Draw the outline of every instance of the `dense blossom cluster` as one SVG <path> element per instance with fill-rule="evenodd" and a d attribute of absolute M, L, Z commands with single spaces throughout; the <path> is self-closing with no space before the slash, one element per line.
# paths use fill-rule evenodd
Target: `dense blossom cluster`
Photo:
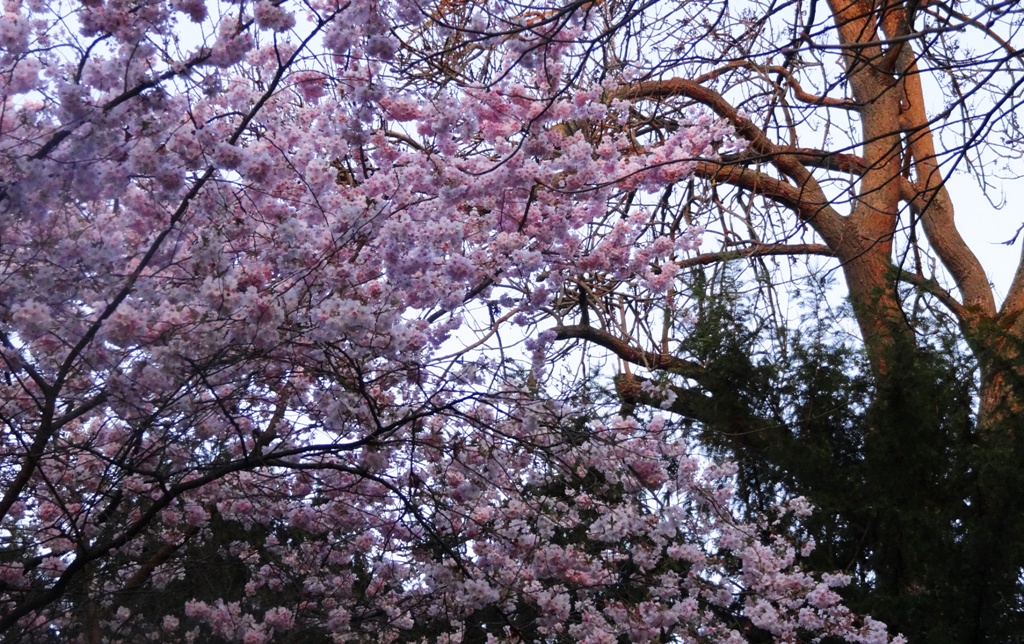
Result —
<path fill-rule="evenodd" d="M 478 2 L 475 36 L 496 62 L 488 83 L 423 79 L 429 57 L 408 45 L 421 37 L 455 38 L 441 10 L 408 0 L 209 3 L 199 0 L 5 1 L 0 24 L 0 360 L 0 631 L 27 641 L 242 641 L 512 641 L 742 641 L 751 628 L 784 640 L 831 634 L 856 642 L 886 642 L 884 626 L 849 614 L 835 592 L 843 577 L 812 578 L 797 566 L 800 540 L 783 516 L 742 523 L 732 513 L 728 468 L 702 467 L 663 419 L 582 422 L 583 410 L 548 401 L 534 381 L 514 379 L 483 357 L 450 352 L 465 304 L 483 300 L 504 319 L 529 323 L 575 274 L 598 272 L 644 280 L 653 298 L 665 294 L 678 267 L 669 260 L 699 244 L 699 230 L 675 239 L 647 235 L 645 212 L 614 206 L 621 191 L 653 189 L 686 176 L 695 159 L 738 145 L 726 125 L 697 112 L 666 140 L 639 144 L 615 126 L 631 108 L 624 100 L 606 100 L 622 79 L 566 81 L 590 30 L 586 9 L 526 11 L 495 25 Z M 535 351 L 542 368 L 547 337 Z"/>

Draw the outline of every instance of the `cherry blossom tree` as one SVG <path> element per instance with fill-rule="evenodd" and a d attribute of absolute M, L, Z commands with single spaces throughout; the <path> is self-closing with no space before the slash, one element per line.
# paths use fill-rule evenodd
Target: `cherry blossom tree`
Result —
<path fill-rule="evenodd" d="M 669 297 L 675 257 L 698 247 L 700 229 L 653 230 L 647 209 L 630 201 L 688 177 L 703 163 L 746 150 L 748 133 L 701 108 L 645 134 L 625 125 L 636 116 L 629 72 L 593 63 L 611 37 L 594 1 L 559 6 L 392 0 L 210 3 L 203 0 L 6 1 L 0 23 L 0 353 L 0 630 L 7 641 L 732 641 L 833 636 L 853 642 L 889 641 L 881 623 L 853 615 L 840 601 L 841 574 L 810 575 L 799 564 L 814 545 L 800 529 L 807 503 L 784 497 L 768 514 L 740 519 L 732 494 L 732 468 L 702 460 L 672 420 L 623 418 L 600 405 L 554 396 L 557 332 L 532 327 L 587 272 L 633 281 L 654 300 Z M 524 363 L 502 353 L 501 331 L 519 328 Z"/>

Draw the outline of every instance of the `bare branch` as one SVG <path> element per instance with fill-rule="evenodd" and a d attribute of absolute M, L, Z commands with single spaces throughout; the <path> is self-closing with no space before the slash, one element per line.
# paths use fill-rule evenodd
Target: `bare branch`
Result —
<path fill-rule="evenodd" d="M 608 349 L 621 359 L 639 366 L 652 370 L 663 370 L 689 378 L 697 379 L 703 375 L 704 371 L 703 367 L 697 363 L 679 358 L 668 354 L 645 351 L 634 347 L 627 342 L 603 330 L 588 326 L 576 325 L 555 327 L 556 339 L 560 340 L 575 339 L 581 339 Z"/>

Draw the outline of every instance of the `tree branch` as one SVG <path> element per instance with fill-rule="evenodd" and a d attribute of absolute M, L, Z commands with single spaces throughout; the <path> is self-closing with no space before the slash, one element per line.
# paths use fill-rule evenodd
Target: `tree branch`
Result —
<path fill-rule="evenodd" d="M 804 90 L 788 68 L 778 65 L 759 65 L 749 60 L 737 60 L 700 76 L 694 81 L 701 84 L 715 79 L 727 72 L 736 69 L 748 69 L 765 74 L 772 74 L 781 75 L 786 81 L 798 101 L 815 106 L 832 107 L 856 111 L 860 108 L 857 103 L 849 99 L 839 99 L 831 97 L 814 95 Z"/>
<path fill-rule="evenodd" d="M 836 253 L 829 247 L 822 244 L 755 244 L 750 246 L 736 250 L 701 254 L 695 257 L 675 261 L 675 264 L 683 268 L 701 266 L 754 257 L 772 256 L 815 255 L 834 257 Z"/>
<path fill-rule="evenodd" d="M 828 199 L 817 182 L 799 158 L 786 147 L 775 145 L 754 122 L 742 114 L 719 93 L 698 83 L 680 78 L 672 78 L 663 80 L 638 82 L 622 88 L 614 97 L 627 100 L 646 99 L 655 99 L 683 96 L 705 105 L 732 125 L 738 135 L 749 142 L 749 148 L 752 152 L 765 158 L 781 173 L 793 181 L 790 190 L 782 190 L 781 185 L 785 183 L 775 179 L 774 188 L 778 190 L 780 197 L 801 205 L 793 210 L 815 228 L 830 245 L 838 248 L 846 236 L 847 229 L 844 218 L 831 207 Z M 744 173 L 741 169 L 735 178 L 736 182 L 744 179 Z"/>
<path fill-rule="evenodd" d="M 556 340 L 581 339 L 608 349 L 621 359 L 650 370 L 661 370 L 697 380 L 704 376 L 705 369 L 698 363 L 662 353 L 649 352 L 632 346 L 626 341 L 598 328 L 580 325 L 556 326 Z"/>

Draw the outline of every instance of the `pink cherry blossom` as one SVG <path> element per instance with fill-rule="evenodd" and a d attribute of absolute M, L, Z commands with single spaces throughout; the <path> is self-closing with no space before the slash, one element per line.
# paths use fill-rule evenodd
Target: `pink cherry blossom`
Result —
<path fill-rule="evenodd" d="M 264 642 L 304 637 L 352 641 L 569 639 L 584 642 L 681 640 L 739 641 L 736 623 L 790 640 L 798 633 L 857 642 L 888 641 L 884 626 L 844 609 L 838 592 L 846 578 L 811 575 L 799 566 L 812 545 L 782 527 L 809 510 L 797 499 L 747 521 L 736 517 L 730 466 L 703 462 L 667 418 L 633 419 L 552 394 L 561 350 L 548 321 L 581 276 L 634 281 L 646 298 L 671 298 L 682 258 L 701 243 L 698 228 L 671 236 L 652 231 L 650 209 L 626 204 L 628 193 L 646 198 L 689 176 L 697 159 L 744 147 L 726 123 L 695 111 L 664 140 L 637 140 L 622 129 L 632 104 L 612 95 L 629 80 L 592 75 L 586 47 L 602 29 L 583 9 L 551 14 L 548 4 L 463 3 L 466 16 L 442 15 L 443 4 L 376 0 L 232 3 L 174 0 L 6 2 L 0 28 L 0 356 L 0 542 L 0 633 L 17 638 Z M 433 47 L 455 51 L 442 80 Z"/>

